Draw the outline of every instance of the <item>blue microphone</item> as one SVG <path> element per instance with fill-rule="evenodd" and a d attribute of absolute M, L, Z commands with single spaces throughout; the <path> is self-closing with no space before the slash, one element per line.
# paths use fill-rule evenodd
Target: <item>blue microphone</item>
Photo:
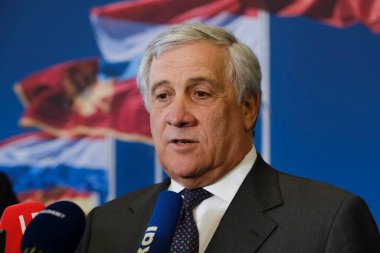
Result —
<path fill-rule="evenodd" d="M 180 194 L 170 191 L 162 191 L 159 195 L 157 200 L 149 223 L 145 233 L 140 247 L 137 253 L 169 253 L 170 248 L 178 220 L 182 207 L 183 200 Z"/>
<path fill-rule="evenodd" d="M 70 253 L 74 252 L 83 234 L 86 220 L 85 215 L 81 208 L 73 202 L 67 201 L 59 201 L 48 206 L 37 215 L 30 223 L 26 229 L 21 242 L 21 249 L 23 253 L 35 252 L 44 253 Z"/>

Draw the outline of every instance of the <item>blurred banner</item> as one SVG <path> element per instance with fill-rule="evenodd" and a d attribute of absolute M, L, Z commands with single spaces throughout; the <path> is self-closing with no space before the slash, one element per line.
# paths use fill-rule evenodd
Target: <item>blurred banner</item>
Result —
<path fill-rule="evenodd" d="M 66 63 L 61 63 L 27 77 L 14 87 L 25 108 L 25 112 L 20 121 L 21 125 L 25 127 L 36 127 L 54 136 L 59 137 L 96 136 L 112 135 L 124 140 L 131 140 L 151 143 L 149 123 L 149 116 L 141 101 L 140 95 L 134 80 L 123 80 L 119 82 L 112 79 L 102 82 L 97 79 L 98 65 L 96 60 L 79 60 Z"/>
<path fill-rule="evenodd" d="M 306 16 L 320 21 L 324 23 L 338 27 L 343 27 L 357 23 L 361 23 L 366 26 L 375 33 L 380 33 L 380 1 L 376 0 L 306 0 L 278 0 L 274 1 L 270 0 L 241 0 L 242 3 L 277 14 L 281 16 Z"/>
<path fill-rule="evenodd" d="M 47 203 L 53 202 L 62 199 L 69 199 L 74 200 L 82 205 L 87 210 L 96 204 L 105 202 L 107 198 L 108 190 L 107 176 L 109 168 L 107 160 L 107 142 L 106 138 L 94 138 L 84 137 L 72 139 L 66 138 L 56 138 L 41 132 L 17 136 L 0 143 L 0 170 L 5 171 L 14 183 L 14 190 L 18 193 L 18 197 L 21 202 L 32 200 L 37 200 Z"/>

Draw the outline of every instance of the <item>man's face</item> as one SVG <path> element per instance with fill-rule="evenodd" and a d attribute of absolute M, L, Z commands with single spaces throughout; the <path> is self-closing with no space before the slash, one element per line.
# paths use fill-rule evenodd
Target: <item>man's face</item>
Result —
<path fill-rule="evenodd" d="M 251 148 L 251 129 L 257 115 L 257 99 L 238 104 L 233 83 L 226 78 L 226 62 L 227 52 L 225 48 L 206 42 L 197 42 L 172 49 L 165 52 L 153 60 L 149 76 L 149 98 L 150 118 L 152 134 L 158 157 L 162 167 L 169 176 L 188 188 L 193 188 L 205 186 L 214 182 L 223 176 L 237 165 L 244 157 Z"/>

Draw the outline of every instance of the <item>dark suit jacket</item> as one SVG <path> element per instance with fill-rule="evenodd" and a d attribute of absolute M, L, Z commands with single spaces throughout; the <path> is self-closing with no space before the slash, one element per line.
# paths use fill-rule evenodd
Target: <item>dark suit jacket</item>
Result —
<path fill-rule="evenodd" d="M 6 175 L 0 172 L 0 217 L 7 206 L 9 206 L 18 203 L 17 197 L 15 195 L 12 189 L 11 183 L 10 182 Z"/>
<path fill-rule="evenodd" d="M 365 202 L 360 198 L 340 189 L 321 183 L 284 174 L 273 169 L 258 156 L 253 168 L 245 179 L 227 210 L 207 248 L 206 253 L 251 253 L 255 252 L 266 253 L 345 253 L 380 253 L 380 241 L 377 227 Z M 85 234 L 79 247 L 78 252 L 102 253 L 107 252 L 117 253 L 121 252 L 134 253 L 138 250 L 153 209 L 157 197 L 160 192 L 167 189 L 170 180 L 164 182 L 121 197 L 95 209 L 88 215 L 88 222 Z"/>

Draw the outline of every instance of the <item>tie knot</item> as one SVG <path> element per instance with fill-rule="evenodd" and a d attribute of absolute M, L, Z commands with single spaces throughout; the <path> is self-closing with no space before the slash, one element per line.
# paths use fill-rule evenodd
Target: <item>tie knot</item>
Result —
<path fill-rule="evenodd" d="M 187 210 L 191 210 L 196 206 L 202 202 L 204 200 L 212 196 L 212 194 L 206 190 L 202 188 L 198 188 L 193 190 L 185 189 L 182 192 L 181 190 L 181 195 L 185 196 L 184 197 L 183 205 L 183 209 Z"/>

